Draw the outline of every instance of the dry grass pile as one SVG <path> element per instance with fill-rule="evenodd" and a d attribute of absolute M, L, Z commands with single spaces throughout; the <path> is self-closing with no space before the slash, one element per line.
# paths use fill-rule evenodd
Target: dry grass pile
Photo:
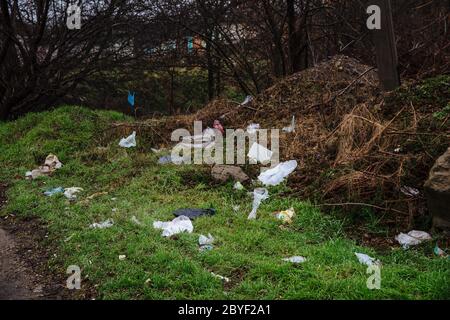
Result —
<path fill-rule="evenodd" d="M 448 146 L 450 139 L 449 115 L 445 113 L 436 118 L 436 112 L 440 112 L 450 100 L 448 88 L 450 77 L 444 76 L 422 84 L 408 85 L 393 93 L 385 95 L 379 91 L 376 70 L 348 57 L 336 56 L 330 60 L 282 80 L 256 97 L 250 104 L 243 106 L 229 100 L 216 100 L 195 114 L 147 120 L 133 124 L 115 124 L 115 128 L 137 129 L 141 138 L 148 142 L 149 147 L 170 146 L 170 133 L 177 128 L 185 128 L 192 131 L 194 121 L 203 121 L 204 125 L 211 125 L 215 119 L 220 119 L 225 128 L 244 128 L 251 123 L 259 123 L 262 128 L 282 128 L 290 124 L 291 117 L 295 115 L 297 124 L 295 133 L 280 133 L 280 150 L 281 160 L 297 159 L 300 168 L 289 178 L 289 184 L 296 195 L 344 205 L 350 203 L 363 203 L 383 211 L 402 213 L 411 220 L 422 212 L 423 197 L 411 198 L 399 192 L 402 186 L 410 186 L 420 190 L 434 161 Z"/>

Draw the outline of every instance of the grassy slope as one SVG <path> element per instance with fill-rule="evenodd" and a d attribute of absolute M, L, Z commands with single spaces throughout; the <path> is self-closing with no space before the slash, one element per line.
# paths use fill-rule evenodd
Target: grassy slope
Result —
<path fill-rule="evenodd" d="M 449 260 L 433 257 L 431 253 L 432 243 L 406 252 L 399 248 L 386 253 L 377 252 L 371 248 L 361 248 L 342 234 L 342 221 L 325 215 L 298 199 L 285 199 L 278 195 L 286 186 L 271 189 L 271 198 L 260 206 L 257 221 L 248 221 L 246 217 L 251 208 L 251 200 L 244 191 L 233 191 L 232 184 L 210 187 L 207 169 L 193 166 L 158 166 L 157 155 L 118 148 L 116 138 L 100 149 L 96 139 L 112 120 L 124 120 L 123 116 L 110 112 L 96 112 L 76 107 L 65 107 L 49 112 L 29 115 L 17 121 L 0 125 L 0 181 L 10 182 L 8 205 L 1 214 L 14 213 L 20 216 L 38 216 L 49 224 L 49 241 L 57 245 L 58 253 L 49 265 L 56 272 L 64 273 L 68 265 L 80 265 L 84 277 L 88 277 L 91 283 L 97 286 L 99 298 L 200 299 L 370 299 L 384 298 L 421 299 L 449 298 Z M 194 234 L 181 234 L 175 239 L 162 238 L 159 231 L 153 229 L 152 222 L 157 219 L 170 220 L 174 209 L 182 207 L 207 207 L 213 205 L 219 211 L 215 217 L 204 217 L 194 221 Z M 366 253 L 382 260 L 382 289 L 371 291 L 366 288 L 366 267 L 359 264 L 354 255 L 354 251 Z M 65 165 L 52 176 L 30 181 L 23 179 L 24 172 L 38 166 L 49 152 L 56 154 Z M 58 186 L 68 187 L 77 186 L 85 189 L 76 203 L 69 204 L 63 196 L 45 197 L 42 193 L 45 189 Z M 271 215 L 271 211 L 295 207 L 297 217 L 291 226 L 284 228 Z M 214 251 L 200 253 L 197 245 L 198 235 L 210 233 L 217 239 Z M 90 223 L 113 217 L 116 226 L 105 230 L 88 229 Z M 308 261 L 298 267 L 280 260 L 293 254 L 307 257 Z M 210 275 L 210 271 L 231 278 L 232 282 L 226 285 Z M 83 201 L 87 196 L 104 190 L 110 193 L 87 202 Z M 129 220 L 134 215 L 145 224 L 139 228 Z M 235 214 L 232 205 L 241 205 L 241 212 Z M 120 254 L 128 255 L 124 262 L 117 259 Z"/>

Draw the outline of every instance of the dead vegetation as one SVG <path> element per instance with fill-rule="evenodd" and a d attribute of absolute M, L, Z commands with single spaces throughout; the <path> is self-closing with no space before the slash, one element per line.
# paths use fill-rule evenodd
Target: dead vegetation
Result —
<path fill-rule="evenodd" d="M 444 76 L 420 83 L 405 84 L 399 91 L 383 95 L 378 88 L 377 71 L 346 56 L 338 56 L 307 70 L 284 79 L 255 98 L 252 103 L 244 106 L 232 101 L 217 99 L 195 114 L 146 120 L 134 123 L 119 123 L 112 125 L 116 135 L 124 135 L 134 129 L 147 144 L 146 148 L 170 145 L 170 133 L 177 128 L 185 128 L 192 131 L 193 121 L 200 121 L 211 126 L 215 119 L 220 119 L 225 128 L 244 128 L 252 122 L 260 123 L 262 128 L 281 128 L 288 125 L 292 116 L 296 117 L 296 132 L 280 134 L 280 152 L 281 160 L 297 159 L 300 167 L 290 177 L 288 183 L 294 195 L 327 203 L 326 207 L 338 207 L 349 210 L 367 207 L 376 211 L 394 213 L 393 223 L 411 225 L 416 217 L 424 216 L 425 209 L 423 191 L 416 198 L 400 193 L 401 186 L 410 186 L 420 191 L 436 158 L 448 148 L 450 135 L 449 117 L 447 113 L 436 118 L 436 112 L 440 112 L 450 101 L 449 76 Z"/>

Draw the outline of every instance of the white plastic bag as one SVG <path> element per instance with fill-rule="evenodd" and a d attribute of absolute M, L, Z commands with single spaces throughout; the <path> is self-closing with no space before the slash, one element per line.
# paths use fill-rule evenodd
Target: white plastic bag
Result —
<path fill-rule="evenodd" d="M 199 238 L 199 244 L 200 246 L 211 245 L 213 244 L 215 240 L 214 237 L 210 234 L 207 235 L 209 236 L 200 235 Z"/>
<path fill-rule="evenodd" d="M 262 173 L 258 176 L 258 180 L 262 182 L 265 186 L 275 186 L 279 184 L 290 174 L 296 169 L 297 165 L 297 161 L 294 160 L 281 163 L 275 167 L 271 169 L 269 169 Z"/>
<path fill-rule="evenodd" d="M 246 105 L 253 101 L 254 97 L 250 95 L 248 95 L 249 96 L 246 96 L 245 100 L 240 104 L 242 105 Z"/>
<path fill-rule="evenodd" d="M 170 237 L 173 235 L 184 232 L 192 233 L 193 231 L 193 225 L 191 221 L 188 217 L 184 216 L 180 216 L 168 222 L 155 221 L 152 226 L 156 229 L 160 229 L 163 230 L 162 235 L 164 237 Z"/>
<path fill-rule="evenodd" d="M 256 188 L 253 193 L 253 197 L 254 197 L 252 210 L 248 217 L 249 220 L 253 220 L 256 219 L 256 214 L 259 207 L 262 202 L 263 201 L 269 198 L 269 194 L 267 189 L 263 188 Z"/>
<path fill-rule="evenodd" d="M 365 254 L 361 253 L 355 253 L 356 257 L 357 256 L 358 260 L 361 264 L 368 265 L 366 266 L 379 265 L 380 263 L 380 261 Z"/>
<path fill-rule="evenodd" d="M 404 249 L 408 249 L 411 246 L 419 245 L 421 243 L 425 241 L 430 240 L 432 239 L 431 235 L 423 231 L 418 231 L 415 230 L 411 231 L 407 234 L 401 233 L 394 238 L 402 245 Z"/>
<path fill-rule="evenodd" d="M 262 163 L 264 164 L 269 162 L 272 158 L 273 152 L 269 150 L 263 146 L 255 142 L 252 146 L 249 151 L 248 156 L 251 160 Z"/>
<path fill-rule="evenodd" d="M 125 148 L 137 147 L 136 146 L 136 132 L 134 131 L 131 135 L 126 138 L 122 138 L 120 142 L 119 141 L 119 146 Z"/>
<path fill-rule="evenodd" d="M 255 134 L 260 128 L 260 124 L 252 123 L 247 127 L 247 132 L 250 134 Z"/>

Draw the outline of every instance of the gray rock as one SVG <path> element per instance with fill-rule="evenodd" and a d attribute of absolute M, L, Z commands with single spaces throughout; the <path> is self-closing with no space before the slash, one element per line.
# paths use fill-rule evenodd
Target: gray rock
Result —
<path fill-rule="evenodd" d="M 439 157 L 430 172 L 429 178 L 424 185 L 428 203 L 428 207 L 433 219 L 433 228 L 446 230 L 450 230 L 450 147 L 440 158 Z"/>

